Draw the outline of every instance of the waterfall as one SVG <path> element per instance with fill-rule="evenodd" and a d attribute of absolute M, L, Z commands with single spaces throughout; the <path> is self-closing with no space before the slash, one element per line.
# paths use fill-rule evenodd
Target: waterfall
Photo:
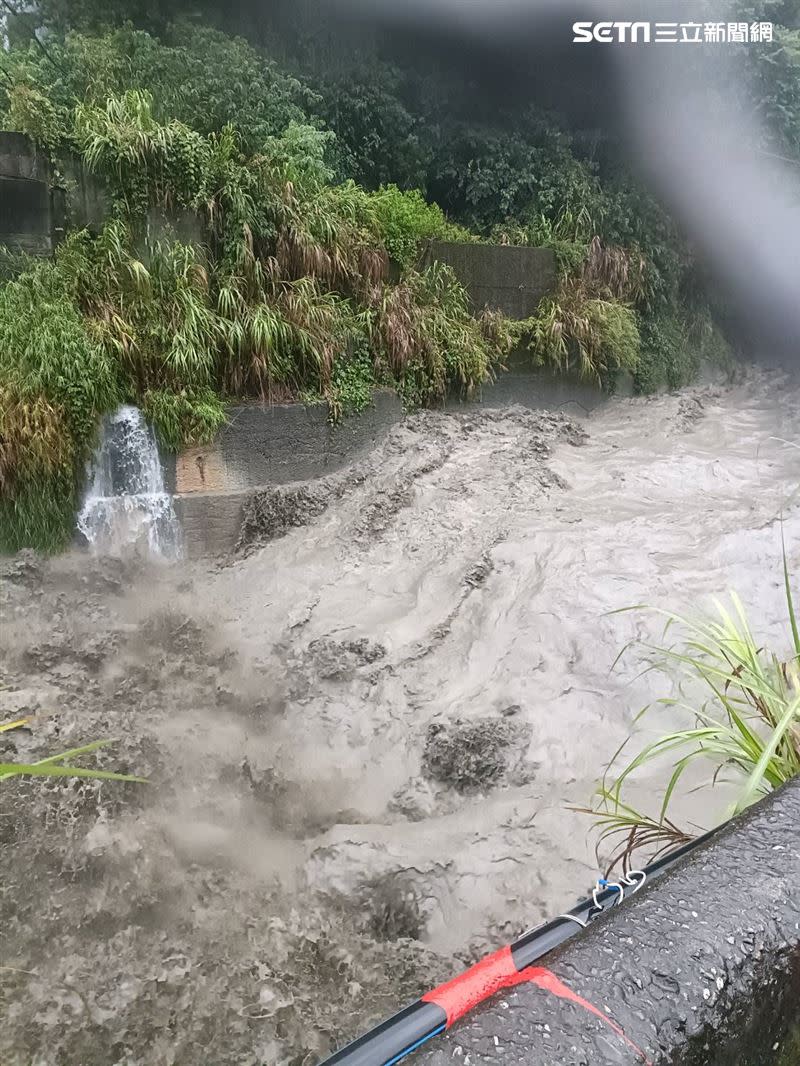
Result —
<path fill-rule="evenodd" d="M 96 553 L 104 555 L 120 555 L 132 550 L 167 559 L 175 559 L 181 556 L 181 535 L 170 495 L 165 490 L 162 470 L 154 433 L 137 407 L 123 406 L 103 420 L 99 445 L 89 465 L 88 488 L 78 519 L 78 528 Z"/>

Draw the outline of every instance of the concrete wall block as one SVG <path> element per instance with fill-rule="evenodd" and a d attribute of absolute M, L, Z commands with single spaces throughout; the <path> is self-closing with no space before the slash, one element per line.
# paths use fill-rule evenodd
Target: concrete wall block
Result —
<path fill-rule="evenodd" d="M 526 318 L 534 314 L 542 297 L 553 291 L 556 283 L 556 268 L 554 252 L 550 249 L 525 246 L 490 245 L 445 242 L 432 242 L 426 252 L 423 262 L 439 261 L 448 264 L 465 286 L 477 311 L 486 306 L 503 312 L 513 319 Z"/>
<path fill-rule="evenodd" d="M 254 405 L 233 407 L 228 411 L 229 421 L 212 445 L 187 450 L 165 463 L 165 477 L 169 490 L 182 494 L 198 492 L 228 492 L 311 479 L 335 471 L 365 452 L 401 415 L 400 399 L 392 392 L 382 391 L 375 394 L 373 405 L 361 414 L 333 427 L 329 422 L 327 406 L 310 407 L 297 404 L 264 406 Z"/>
<path fill-rule="evenodd" d="M 235 550 L 241 531 L 244 505 L 251 491 L 229 493 L 193 493 L 174 497 L 175 512 L 182 530 L 186 554 L 189 559 L 227 555 Z"/>
<path fill-rule="evenodd" d="M 0 176 L 28 179 L 49 182 L 51 175 L 51 168 L 47 156 L 37 150 L 33 142 L 24 134 L 20 133 L 0 131 Z"/>
<path fill-rule="evenodd" d="M 86 170 L 77 156 L 61 159 L 59 163 L 61 174 L 58 185 L 53 184 L 54 174 L 49 160 L 24 134 L 0 132 L 0 243 L 39 255 L 49 255 L 57 243 L 64 237 L 67 227 L 100 229 L 111 214 L 111 201 L 105 189 Z M 47 191 L 46 203 L 43 188 Z"/>
<path fill-rule="evenodd" d="M 52 250 L 52 216 L 50 188 L 46 182 L 19 177 L 0 176 L 0 244 L 35 254 L 48 255 Z"/>

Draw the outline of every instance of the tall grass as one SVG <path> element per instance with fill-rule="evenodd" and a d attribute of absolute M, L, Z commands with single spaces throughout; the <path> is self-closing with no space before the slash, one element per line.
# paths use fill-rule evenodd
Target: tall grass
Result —
<path fill-rule="evenodd" d="M 634 371 L 638 365 L 640 350 L 640 339 L 636 315 L 633 309 L 615 300 L 589 296 L 578 287 L 565 284 L 555 296 L 544 298 L 535 317 L 527 321 L 528 347 L 539 365 L 553 367 L 562 372 L 575 372 L 580 377 L 600 384 L 610 372 L 622 369 Z"/>
<path fill-rule="evenodd" d="M 690 833 L 674 824 L 667 815 L 676 790 L 689 769 L 698 764 L 708 764 L 713 784 L 725 778 L 736 790 L 729 814 L 737 813 L 800 772 L 800 635 L 785 552 L 783 578 L 790 645 L 789 656 L 768 651 L 753 633 L 743 605 L 734 593 L 729 606 L 716 602 L 716 616 L 697 619 L 664 611 L 657 612 L 666 618 L 665 635 L 677 630 L 678 640 L 673 644 L 645 646 L 651 658 L 650 668 L 678 681 L 678 696 L 661 698 L 643 710 L 640 717 L 659 707 L 677 708 L 691 714 L 695 721 L 693 727 L 675 730 L 644 746 L 619 772 L 612 769 L 623 749 L 617 752 L 598 791 L 598 802 L 593 811 L 600 831 L 600 843 L 616 843 L 615 863 L 627 859 L 636 848 L 661 848 L 689 838 Z M 626 801 L 626 788 L 637 771 L 665 761 L 671 770 L 657 815 L 643 814 Z M 707 694 L 698 708 L 693 698 L 698 690 Z"/>
<path fill-rule="evenodd" d="M 72 765 L 72 760 L 79 759 L 96 752 L 112 743 L 110 740 L 97 741 L 50 756 L 32 763 L 0 763 L 0 784 L 16 777 L 78 778 L 125 782 L 146 783 L 145 779 L 134 775 L 124 774 L 92 768 Z M 0 724 L 0 734 L 28 725 L 30 719 L 24 718 Z"/>
<path fill-rule="evenodd" d="M 534 316 L 517 326 L 517 331 L 538 364 L 603 384 L 614 371 L 622 370 L 635 371 L 639 363 L 641 346 L 636 305 L 647 297 L 646 262 L 636 247 L 625 248 L 603 242 L 594 232 L 594 222 L 586 210 L 575 213 L 566 211 L 554 220 L 538 215 L 518 234 L 500 234 L 507 239 L 549 247 L 555 254 L 558 272 L 558 284 L 554 293 L 543 298 Z"/>
<path fill-rule="evenodd" d="M 29 545 L 55 551 L 67 543 L 72 533 L 78 478 L 93 438 L 100 415 L 117 404 L 120 393 L 113 365 L 100 344 L 94 342 L 57 264 L 41 263 L 0 288 L 0 500 L 0 550 L 12 552 Z"/>
<path fill-rule="evenodd" d="M 0 371 L 6 392 L 0 396 L 0 545 L 58 548 L 69 538 L 80 476 L 101 415 L 123 401 L 142 405 L 167 448 L 210 441 L 224 419 L 224 404 L 233 398 L 273 401 L 312 395 L 327 399 L 333 413 L 362 404 L 370 365 L 372 385 L 391 382 L 409 406 L 439 402 L 449 391 L 471 396 L 524 332 L 537 362 L 599 380 L 618 367 L 634 368 L 640 341 L 631 304 L 641 289 L 642 264 L 638 254 L 591 239 L 592 223 L 585 211 L 532 221 L 527 238 L 556 247 L 573 266 L 563 274 L 559 290 L 529 323 L 515 326 L 491 311 L 475 314 L 465 289 L 441 263 L 418 269 L 420 244 L 432 237 L 475 239 L 415 193 L 387 186 L 371 194 L 351 181 L 334 185 L 326 156 L 332 135 L 294 121 L 253 151 L 244 133 L 229 125 L 206 135 L 175 119 L 159 119 L 152 96 L 137 88 L 115 95 L 91 93 L 77 103 L 71 119 L 62 107 L 60 143 L 72 143 L 109 192 L 113 216 L 98 235 L 70 233 L 53 263 L 31 266 L 0 288 Z M 30 112 L 22 128 L 46 130 L 48 103 L 21 92 L 17 104 Z M 399 278 L 389 278 L 390 251 L 401 269 Z"/>
<path fill-rule="evenodd" d="M 427 231 L 450 232 L 443 215 L 418 196 L 389 188 L 371 196 L 352 182 L 331 186 L 323 155 L 324 135 L 295 125 L 266 143 L 263 154 L 247 157 L 240 150 L 238 137 L 230 127 L 204 139 L 179 123 L 160 124 L 153 119 L 152 100 L 144 93 L 129 92 L 100 106 L 85 103 L 77 111 L 76 136 L 88 165 L 112 184 L 123 225 L 106 228 L 103 253 L 108 265 L 105 291 L 86 290 L 82 297 L 99 333 L 135 377 L 138 389 L 201 388 L 211 383 L 225 393 L 269 399 L 292 392 L 330 393 L 335 362 L 370 344 L 377 373 L 387 366 L 409 402 L 421 403 L 440 397 L 451 384 L 468 392 L 486 378 L 499 331 L 486 332 L 472 316 L 465 293 L 453 275 L 436 267 L 421 273 L 409 271 L 397 286 L 387 284 L 388 257 L 383 232 L 410 262 L 411 248 Z M 205 222 L 205 250 L 143 236 L 136 241 L 147 208 L 192 207 Z"/>
<path fill-rule="evenodd" d="M 504 357 L 512 343 L 513 335 L 497 316 L 488 314 L 477 320 L 471 313 L 468 294 L 449 266 L 434 263 L 423 272 L 409 271 L 398 285 L 384 288 L 362 317 L 378 358 L 397 383 L 401 393 L 409 404 L 417 405 L 432 399 L 442 399 L 451 387 L 467 397 L 492 376 L 494 366 Z"/>

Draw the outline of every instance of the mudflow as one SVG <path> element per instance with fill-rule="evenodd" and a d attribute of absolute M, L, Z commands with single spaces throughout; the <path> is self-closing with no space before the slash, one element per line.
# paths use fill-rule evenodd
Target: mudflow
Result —
<path fill-rule="evenodd" d="M 739 593 L 764 641 L 788 651 L 781 573 L 781 514 L 790 567 L 800 573 L 800 401 L 799 389 L 773 374 L 753 373 L 742 383 L 650 399 L 614 400 L 587 418 L 514 408 L 411 415 L 366 460 L 332 479 L 263 493 L 250 505 L 239 555 L 223 564 L 159 566 L 73 554 L 47 562 L 23 554 L 3 564 L 1 720 L 32 714 L 30 728 L 0 734 L 0 761 L 29 761 L 98 739 L 113 739 L 92 764 L 148 777 L 148 785 L 17 778 L 0 784 L 0 1009 L 2 1066 L 193 1066 L 197 1062 L 302 1066 L 473 960 L 584 895 L 597 873 L 590 819 L 570 808 L 589 803 L 598 778 L 644 704 L 671 691 L 668 679 L 642 670 L 644 652 L 635 646 L 611 669 L 627 642 L 659 637 L 662 622 L 647 612 L 608 613 L 637 603 L 695 612 L 732 587 Z M 688 794 L 673 811 L 678 820 L 706 826 L 725 810 L 725 793 Z M 633 794 L 641 805 L 655 811 L 668 767 L 646 773 Z M 663 707 L 643 726 L 655 735 L 686 719 Z"/>

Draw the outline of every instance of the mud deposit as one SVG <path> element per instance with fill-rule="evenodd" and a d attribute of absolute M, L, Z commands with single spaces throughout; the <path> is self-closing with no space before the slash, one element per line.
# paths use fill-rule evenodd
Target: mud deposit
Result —
<path fill-rule="evenodd" d="M 623 644 L 660 628 L 650 615 L 607 612 L 639 602 L 694 610 L 728 588 L 737 589 L 766 639 L 783 648 L 779 512 L 794 573 L 800 572 L 799 451 L 774 438 L 800 442 L 800 391 L 763 373 L 742 385 L 650 400 L 616 401 L 584 421 L 516 409 L 416 415 L 397 427 L 370 459 L 340 478 L 262 498 L 249 511 L 246 557 L 222 567 L 156 568 L 73 556 L 45 563 L 23 556 L 3 564 L 1 720 L 34 713 L 30 729 L 0 735 L 0 759 L 33 760 L 98 738 L 115 738 L 95 764 L 148 776 L 149 785 L 15 779 L 0 785 L 0 973 L 2 1066 L 304 1065 L 492 947 L 574 901 L 597 873 L 587 821 L 568 806 L 587 803 L 604 762 L 625 738 L 635 713 L 664 687 L 633 654 L 609 672 Z M 708 825 L 724 800 L 687 798 L 683 813 Z"/>

